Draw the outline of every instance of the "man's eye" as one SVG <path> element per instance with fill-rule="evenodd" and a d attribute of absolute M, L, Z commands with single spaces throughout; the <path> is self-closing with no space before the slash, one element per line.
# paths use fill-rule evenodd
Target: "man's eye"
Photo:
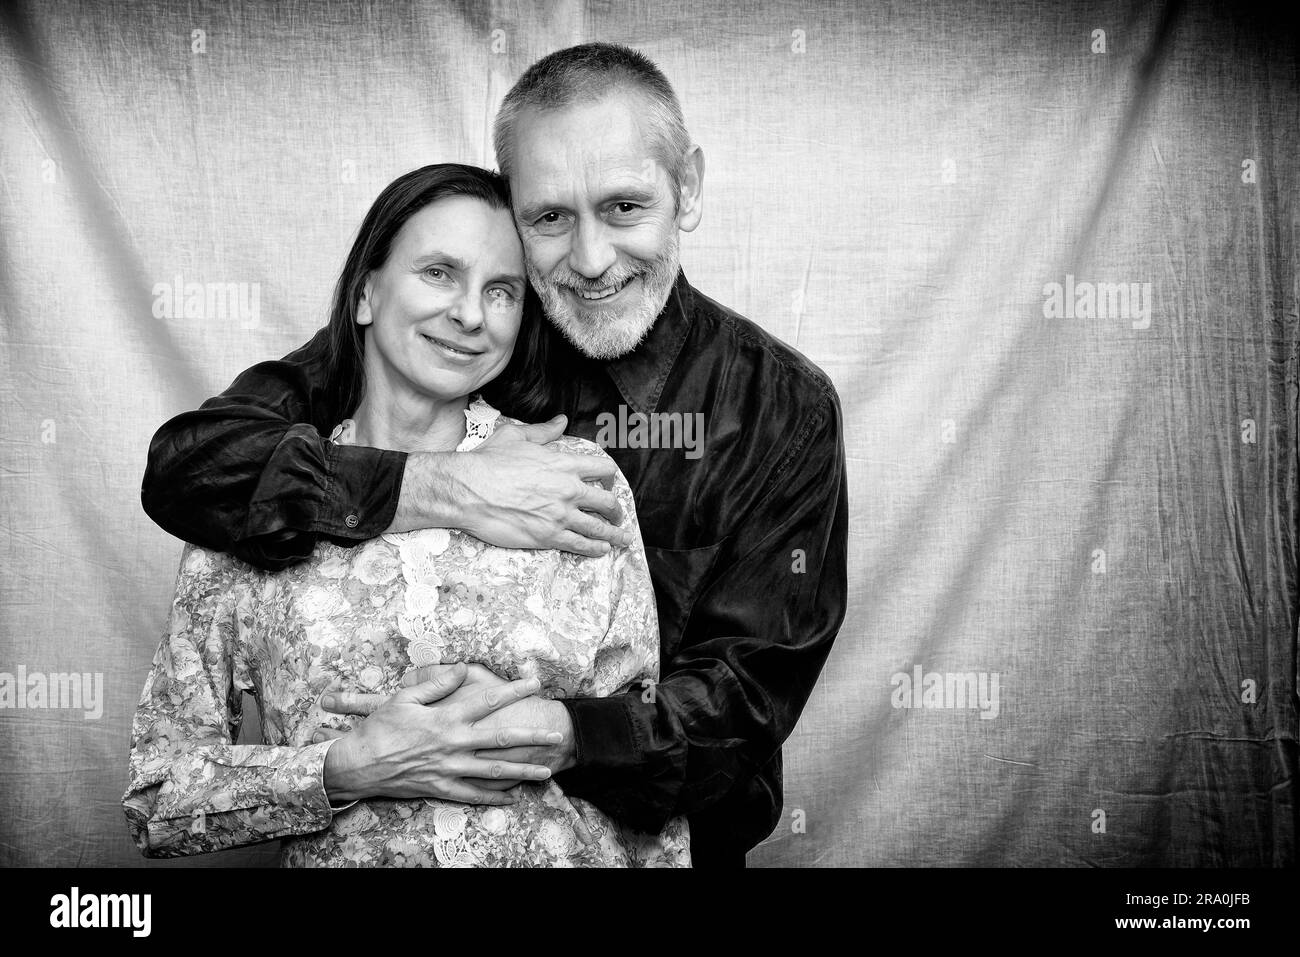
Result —
<path fill-rule="evenodd" d="M 623 202 L 614 204 L 614 211 L 621 214 L 628 214 L 634 212 L 639 208 L 636 204 L 628 202 Z"/>

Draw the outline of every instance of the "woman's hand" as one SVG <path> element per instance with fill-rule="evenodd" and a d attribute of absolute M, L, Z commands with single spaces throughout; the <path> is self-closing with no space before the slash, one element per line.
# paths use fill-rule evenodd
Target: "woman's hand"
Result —
<path fill-rule="evenodd" d="M 457 665 L 440 671 L 430 680 L 405 688 L 390 697 L 332 692 L 321 702 L 326 711 L 369 715 L 348 733 L 319 731 L 316 738 L 338 737 L 326 755 L 324 782 L 331 804 L 372 797 L 409 798 L 435 798 L 471 804 L 512 804 L 518 799 L 513 792 L 482 787 L 468 779 L 544 781 L 552 774 L 546 766 L 476 757 L 474 751 L 558 744 L 563 734 L 538 728 L 474 728 L 473 723 L 539 691 L 537 679 L 523 679 L 495 686 L 471 685 L 462 691 L 468 668 Z"/>

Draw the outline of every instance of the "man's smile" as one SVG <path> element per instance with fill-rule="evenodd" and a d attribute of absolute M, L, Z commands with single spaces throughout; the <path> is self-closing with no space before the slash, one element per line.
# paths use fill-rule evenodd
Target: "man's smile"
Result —
<path fill-rule="evenodd" d="M 576 297 L 587 302 L 604 302 L 615 297 L 637 277 L 633 276 L 618 283 L 604 287 L 595 291 L 574 288 L 569 286 L 565 287 Z"/>

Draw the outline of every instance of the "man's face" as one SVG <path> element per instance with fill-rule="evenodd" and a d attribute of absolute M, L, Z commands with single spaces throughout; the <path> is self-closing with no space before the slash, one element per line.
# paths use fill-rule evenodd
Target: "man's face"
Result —
<path fill-rule="evenodd" d="M 684 224 L 671 180 L 636 118 L 645 113 L 645 104 L 636 94 L 614 93 L 599 100 L 552 111 L 524 110 L 516 123 L 511 187 L 517 224 L 523 240 L 528 274 L 550 318 L 580 351 L 595 358 L 612 358 L 628 353 L 645 337 L 667 300 L 678 271 L 678 228 L 693 228 L 694 220 Z"/>

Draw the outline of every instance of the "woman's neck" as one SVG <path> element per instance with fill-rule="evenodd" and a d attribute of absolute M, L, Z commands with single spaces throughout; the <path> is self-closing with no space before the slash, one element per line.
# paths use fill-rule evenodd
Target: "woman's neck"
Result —
<path fill-rule="evenodd" d="M 356 444 L 376 448 L 407 452 L 454 451 L 466 435 L 464 411 L 468 406 L 468 396 L 448 402 L 409 394 L 403 397 L 378 395 L 369 385 L 353 416 Z"/>

